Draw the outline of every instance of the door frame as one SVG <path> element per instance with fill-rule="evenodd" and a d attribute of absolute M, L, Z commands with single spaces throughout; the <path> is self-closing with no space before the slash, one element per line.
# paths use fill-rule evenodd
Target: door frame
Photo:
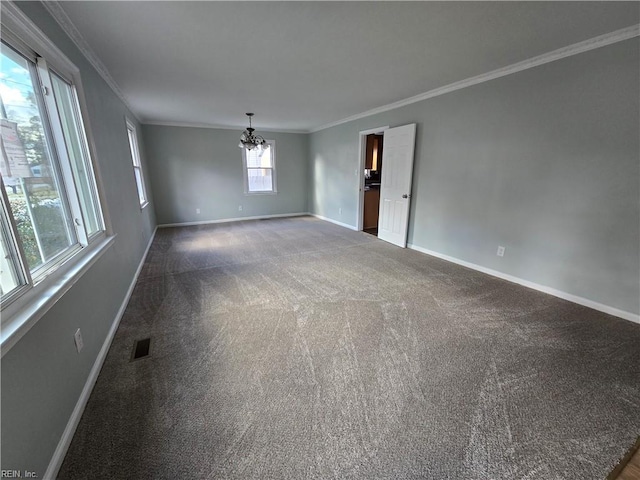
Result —
<path fill-rule="evenodd" d="M 376 128 L 364 130 L 359 132 L 359 145 L 358 158 L 360 159 L 359 164 L 358 176 L 359 180 L 358 185 L 358 211 L 357 231 L 363 231 L 364 209 L 364 187 L 365 183 L 364 172 L 364 168 L 366 160 L 366 135 L 382 133 L 391 127 L 388 125 Z M 384 146 L 383 148 L 383 155 L 384 153 Z"/>

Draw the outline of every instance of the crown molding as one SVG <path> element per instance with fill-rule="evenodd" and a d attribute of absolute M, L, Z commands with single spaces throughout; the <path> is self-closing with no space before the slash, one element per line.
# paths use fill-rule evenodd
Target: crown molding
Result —
<path fill-rule="evenodd" d="M 415 103 L 505 76 L 585 52 L 640 36 L 640 24 L 637 24 L 605 34 L 580 42 L 504 67 L 440 87 L 409 98 L 379 107 L 333 122 L 311 129 L 308 133 L 314 133 L 352 121 Z"/>
<path fill-rule="evenodd" d="M 285 130 L 261 128 L 260 130 L 268 132 L 301 134 L 318 132 L 336 126 L 439 96 L 458 90 L 516 73 L 565 58 L 592 50 L 640 36 L 640 23 L 589 39 L 485 73 L 456 82 L 395 102 L 313 128 L 305 130 Z M 60 4 L 59 0 L 47 0 L 41 2 L 56 21 L 114 92 L 127 107 L 135 118 L 142 123 L 149 125 L 241 130 L 243 126 L 216 125 L 196 123 L 169 122 L 155 121 L 142 121 L 133 111 L 125 96 L 107 69 L 79 32 Z"/>
<path fill-rule="evenodd" d="M 131 114 L 139 121 L 141 120 L 135 113 L 124 94 L 111 75 L 106 67 L 89 45 L 64 10 L 58 0 L 47 0 L 41 2 L 58 24 L 69 37 L 84 56 L 88 60 L 98 73 L 129 110 Z"/>
<path fill-rule="evenodd" d="M 79 73 L 79 69 L 42 31 L 13 1 L 2 1 L 2 24 L 3 34 L 9 36 L 14 32 L 12 40 L 18 42 L 25 47 L 26 51 L 32 52 L 32 48 L 37 49 L 38 55 L 42 54 L 49 60 L 54 61 L 58 69 L 62 68 L 64 73 L 72 76 Z"/>
<path fill-rule="evenodd" d="M 200 128 L 226 130 L 243 130 L 247 128 L 247 125 L 237 126 L 200 123 L 161 121 L 155 121 L 151 120 L 147 121 L 143 120 L 140 122 L 144 125 L 175 127 Z M 281 133 L 294 134 L 306 134 L 311 133 L 307 130 L 291 130 L 267 128 L 255 128 L 261 132 Z"/>

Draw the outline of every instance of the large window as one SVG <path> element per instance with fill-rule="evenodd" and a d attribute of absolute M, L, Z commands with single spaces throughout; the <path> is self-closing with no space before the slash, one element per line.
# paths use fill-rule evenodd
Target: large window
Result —
<path fill-rule="evenodd" d="M 76 256 L 80 257 L 85 248 L 95 244 L 106 235 L 89 148 L 73 76 L 66 68 L 51 64 L 10 32 L 3 30 L 0 57 L 0 142 L 1 152 L 0 171 L 2 178 L 0 218 L 0 297 L 3 309 L 27 292 L 51 277 L 63 265 Z M 2 325 L 7 320 L 3 314 Z"/>
<path fill-rule="evenodd" d="M 147 205 L 148 203 L 145 187 L 144 179 L 141 162 L 135 126 L 131 121 L 126 120 L 126 124 L 130 149 L 133 163 L 133 167 L 139 200 L 141 208 Z"/>
<path fill-rule="evenodd" d="M 276 193 L 275 145 L 275 141 L 267 140 L 268 147 L 261 152 L 256 149 L 249 150 L 243 149 L 244 178 L 245 180 L 245 193 L 255 194 Z"/>

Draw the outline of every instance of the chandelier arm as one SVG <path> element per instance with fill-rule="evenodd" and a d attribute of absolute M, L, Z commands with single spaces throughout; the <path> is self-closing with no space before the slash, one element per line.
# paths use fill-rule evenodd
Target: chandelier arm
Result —
<path fill-rule="evenodd" d="M 265 148 L 264 147 L 268 142 L 260 135 L 254 135 L 255 130 L 252 126 L 252 119 L 253 113 L 248 113 L 246 114 L 249 118 L 249 127 L 241 134 L 239 148 L 244 148 L 250 150 L 257 147 Z"/>

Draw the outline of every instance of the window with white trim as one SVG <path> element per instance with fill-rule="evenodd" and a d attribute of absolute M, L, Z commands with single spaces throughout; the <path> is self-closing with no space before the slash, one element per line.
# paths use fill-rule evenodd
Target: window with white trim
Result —
<path fill-rule="evenodd" d="M 74 79 L 78 74 L 77 69 L 70 71 L 68 61 L 52 62 L 34 51 L 13 32 L 6 31 L 3 20 L 0 67 L 0 172 L 2 179 L 0 202 L 0 297 L 3 313 L 2 324 L 6 324 L 5 308 L 39 285 L 49 283 L 59 268 L 73 259 L 81 257 L 86 248 L 99 243 L 105 236 L 105 225 L 99 199 L 91 156 Z"/>
<path fill-rule="evenodd" d="M 135 125 L 127 119 L 126 122 L 127 131 L 135 178 L 139 200 L 141 208 L 142 208 L 148 204 L 143 173 L 142 169 Z"/>
<path fill-rule="evenodd" d="M 257 148 L 250 150 L 242 149 L 244 172 L 245 193 L 250 194 L 265 194 L 277 192 L 276 185 L 275 148 L 275 140 L 267 140 L 268 147 L 259 152 Z"/>

